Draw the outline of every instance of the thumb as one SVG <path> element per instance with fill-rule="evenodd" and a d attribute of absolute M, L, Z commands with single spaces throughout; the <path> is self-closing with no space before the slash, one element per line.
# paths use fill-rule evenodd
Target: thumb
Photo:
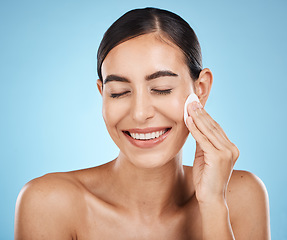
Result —
<path fill-rule="evenodd" d="M 196 146 L 195 157 L 199 157 L 199 156 L 203 155 L 204 152 L 199 143 L 196 141 Z"/>

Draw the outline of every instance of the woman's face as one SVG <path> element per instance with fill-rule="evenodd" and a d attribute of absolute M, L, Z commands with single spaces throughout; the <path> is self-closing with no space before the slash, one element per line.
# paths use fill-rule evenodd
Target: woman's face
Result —
<path fill-rule="evenodd" d="M 183 111 L 185 100 L 192 90 L 193 84 L 187 65 L 185 63 L 184 56 L 180 49 L 169 41 L 165 40 L 154 34 L 146 34 L 121 43 L 110 51 L 104 61 L 102 66 L 103 86 L 101 93 L 103 97 L 103 116 L 108 132 L 121 151 L 120 156 L 123 156 L 135 165 L 144 168 L 158 167 L 163 165 L 177 156 L 186 140 L 189 132 L 184 123 L 183 116 Z M 101 82 L 98 81 L 99 89 L 101 89 Z"/>

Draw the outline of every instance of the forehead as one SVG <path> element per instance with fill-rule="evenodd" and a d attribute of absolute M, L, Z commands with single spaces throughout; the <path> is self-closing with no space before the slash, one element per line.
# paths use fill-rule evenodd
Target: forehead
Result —
<path fill-rule="evenodd" d="M 165 70 L 171 70 L 176 72 L 184 71 L 188 71 L 184 55 L 181 49 L 173 43 L 166 38 L 158 34 L 154 33 L 150 33 L 131 39 L 120 44 L 111 50 L 108 54 L 103 62 L 102 67 L 102 71 L 103 77 L 109 74 L 118 74 L 125 75 L 132 72 L 147 74 L 152 71 Z"/>

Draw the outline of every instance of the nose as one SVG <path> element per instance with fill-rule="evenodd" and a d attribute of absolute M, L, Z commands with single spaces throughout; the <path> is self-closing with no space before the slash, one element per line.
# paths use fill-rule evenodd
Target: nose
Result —
<path fill-rule="evenodd" d="M 132 115 L 133 120 L 139 123 L 145 123 L 145 122 L 153 117 L 155 113 L 154 107 L 151 99 L 148 93 L 141 92 L 141 93 L 135 95 L 133 100 L 132 103 L 131 109 Z"/>

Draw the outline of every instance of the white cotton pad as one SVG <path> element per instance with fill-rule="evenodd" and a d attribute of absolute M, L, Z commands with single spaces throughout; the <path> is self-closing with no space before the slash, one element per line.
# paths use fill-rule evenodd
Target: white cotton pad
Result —
<path fill-rule="evenodd" d="M 184 121 L 187 127 L 187 123 L 186 120 L 188 116 L 187 110 L 187 106 L 188 104 L 194 102 L 192 101 L 200 102 L 196 94 L 195 93 L 191 93 L 188 97 L 185 103 L 184 108 Z"/>

